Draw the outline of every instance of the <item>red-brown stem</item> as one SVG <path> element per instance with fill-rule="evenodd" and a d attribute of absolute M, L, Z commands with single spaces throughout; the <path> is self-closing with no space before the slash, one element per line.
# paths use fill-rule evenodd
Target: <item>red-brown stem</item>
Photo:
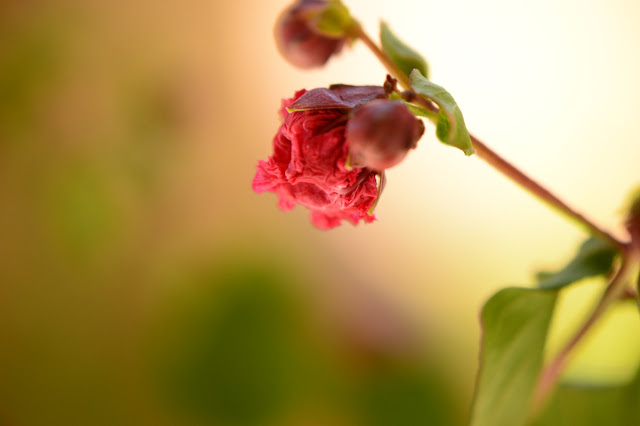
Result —
<path fill-rule="evenodd" d="M 471 134 L 472 142 L 478 156 L 495 169 L 528 191 L 539 199 L 553 208 L 567 215 L 585 228 L 591 233 L 609 242 L 621 250 L 625 249 L 625 244 L 619 241 L 609 233 L 605 231 L 584 216 L 573 209 L 545 188 L 526 175 L 501 157 L 477 138 Z M 358 23 L 353 28 L 353 36 L 358 38 L 366 45 L 385 67 L 399 82 L 405 89 L 416 94 L 416 100 L 426 108 L 432 111 L 437 111 L 437 107 L 432 102 L 416 93 L 410 86 L 410 80 L 391 60 L 388 56 L 368 35 Z"/>
<path fill-rule="evenodd" d="M 625 287 L 625 288 L 623 292 L 620 296 L 620 300 L 631 300 L 638 301 L 640 297 L 637 290 L 635 288 L 629 287 Z"/>
<path fill-rule="evenodd" d="M 625 244 L 619 241 L 609 233 L 599 227 L 586 217 L 569 206 L 552 193 L 505 160 L 492 150 L 476 137 L 471 135 L 472 142 L 478 156 L 495 169 L 528 191 L 539 199 L 555 209 L 566 215 L 588 230 L 592 234 L 601 238 L 607 241 L 622 251 L 625 247 Z"/>
<path fill-rule="evenodd" d="M 564 214 L 587 230 L 591 233 L 607 241 L 618 248 L 623 256 L 621 265 L 604 294 L 588 318 L 541 374 L 534 396 L 532 413 L 537 413 L 542 407 L 557 383 L 573 350 L 611 304 L 618 300 L 625 290 L 625 277 L 628 267 L 628 263 L 633 259 L 637 262 L 638 253 L 632 252 L 630 243 L 623 243 L 569 206 L 552 193 L 505 160 L 477 138 L 471 135 L 471 140 L 478 157 L 508 178 L 554 209 Z M 437 112 L 438 108 L 428 99 L 415 92 L 410 85 L 410 79 L 405 75 L 364 31 L 358 23 L 354 28 L 353 35 L 361 40 L 372 51 L 393 77 L 409 92 L 414 94 L 413 99 L 432 112 Z"/>
<path fill-rule="evenodd" d="M 618 300 L 625 290 L 626 278 L 631 260 L 629 254 L 626 252 L 620 267 L 611 281 L 604 294 L 588 318 L 540 374 L 537 386 L 533 396 L 532 409 L 532 415 L 536 415 L 542 408 L 558 382 L 571 354 L 577 345 L 607 309 L 612 304 Z"/>
<path fill-rule="evenodd" d="M 388 56 L 369 36 L 362 28 L 359 24 L 355 24 L 352 33 L 353 36 L 361 40 L 377 58 L 392 76 L 396 78 L 402 87 L 407 90 L 412 90 L 410 86 L 410 81 L 408 77 L 392 62 Z"/>

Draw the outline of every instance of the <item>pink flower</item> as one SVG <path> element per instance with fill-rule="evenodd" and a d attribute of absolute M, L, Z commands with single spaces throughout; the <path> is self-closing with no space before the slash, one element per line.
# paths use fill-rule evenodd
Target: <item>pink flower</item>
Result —
<path fill-rule="evenodd" d="M 378 195 L 375 173 L 365 168 L 347 169 L 348 148 L 345 138 L 345 128 L 352 110 L 369 101 L 385 97 L 383 88 L 375 86 L 356 86 L 336 85 L 326 89 L 315 89 L 308 92 L 304 90 L 298 91 L 292 99 L 284 100 L 281 112 L 284 121 L 274 138 L 273 153 L 268 160 L 259 162 L 252 186 L 257 193 L 268 191 L 278 194 L 280 208 L 285 211 L 291 210 L 297 203 L 311 209 L 311 220 L 319 228 L 328 229 L 338 226 L 344 219 L 356 225 L 359 221 L 372 222 L 376 218 L 370 211 Z"/>

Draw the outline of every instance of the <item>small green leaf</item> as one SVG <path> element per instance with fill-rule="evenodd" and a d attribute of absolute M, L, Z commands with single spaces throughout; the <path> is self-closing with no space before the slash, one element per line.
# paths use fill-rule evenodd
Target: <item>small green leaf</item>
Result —
<path fill-rule="evenodd" d="M 475 152 L 460 109 L 450 93 L 440 86 L 433 83 L 424 77 L 418 69 L 414 69 L 410 77 L 410 85 L 417 93 L 435 102 L 440 108 L 440 114 L 436 122 L 436 134 L 439 140 L 446 144 L 459 148 L 467 155 L 471 155 Z"/>
<path fill-rule="evenodd" d="M 407 103 L 404 105 L 406 105 L 410 112 L 416 116 L 423 117 L 433 120 L 437 119 L 438 115 L 438 113 L 433 112 L 425 108 L 418 107 L 418 106 Z"/>
<path fill-rule="evenodd" d="M 480 365 L 470 426 L 523 426 L 527 419 L 530 402 L 543 362 L 543 351 L 558 292 L 521 288 L 506 288 L 495 294 L 485 305 L 481 314 L 483 333 L 481 348 Z"/>
<path fill-rule="evenodd" d="M 436 124 L 436 135 L 441 141 L 445 141 L 448 137 L 450 130 L 450 122 L 448 116 L 442 109 L 437 115 Z"/>
<path fill-rule="evenodd" d="M 607 275 L 611 271 L 612 265 L 617 253 L 617 249 L 604 240 L 590 236 L 580 247 L 574 259 L 569 262 L 564 268 L 555 273 L 543 272 L 538 273 L 537 276 L 539 281 L 538 286 L 545 289 L 560 288 L 585 278 L 602 275 Z"/>
<path fill-rule="evenodd" d="M 392 61 L 405 75 L 410 76 L 413 69 L 418 69 L 427 79 L 429 75 L 429 69 L 426 61 L 420 54 L 396 37 L 385 22 L 380 22 L 380 38 L 383 49 Z"/>
<path fill-rule="evenodd" d="M 340 0 L 331 0 L 321 7 L 323 7 L 321 12 L 313 19 L 316 29 L 326 36 L 336 38 L 344 37 L 350 34 L 355 23 L 347 7 Z"/>

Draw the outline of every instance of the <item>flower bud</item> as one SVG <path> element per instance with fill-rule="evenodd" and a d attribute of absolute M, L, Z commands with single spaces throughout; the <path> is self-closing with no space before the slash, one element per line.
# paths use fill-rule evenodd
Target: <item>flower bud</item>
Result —
<path fill-rule="evenodd" d="M 415 148 L 417 143 L 424 131 L 424 124 L 415 117 L 402 101 L 376 100 L 364 105 L 355 111 L 348 123 L 346 129 L 346 139 L 349 146 L 350 160 L 350 167 L 365 167 L 376 171 L 380 171 L 392 167 L 402 161 L 410 149 Z"/>
<path fill-rule="evenodd" d="M 330 0 L 299 0 L 281 14 L 275 25 L 274 34 L 277 47 L 283 57 L 294 66 L 305 69 L 320 67 L 324 65 L 332 55 L 340 52 L 347 40 L 346 34 L 342 34 L 334 28 L 329 32 L 321 30 L 320 20 L 326 19 L 334 24 L 351 19 L 345 7 L 339 8 Z M 339 15 L 337 20 L 334 15 Z"/>

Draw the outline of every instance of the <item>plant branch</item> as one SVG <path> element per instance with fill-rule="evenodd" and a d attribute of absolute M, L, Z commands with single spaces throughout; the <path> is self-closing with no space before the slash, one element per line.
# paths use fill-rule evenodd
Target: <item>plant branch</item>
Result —
<path fill-rule="evenodd" d="M 638 301 L 640 297 L 637 290 L 635 288 L 631 287 L 625 287 L 624 290 L 620 296 L 620 300 L 624 301 L 627 300 L 631 300 Z"/>
<path fill-rule="evenodd" d="M 592 234 L 601 238 L 607 241 L 622 251 L 625 247 L 625 244 L 619 241 L 609 233 L 602 229 L 583 215 L 572 208 L 548 190 L 515 167 L 492 150 L 475 136 L 470 135 L 474 147 L 479 158 L 480 158 L 502 174 L 528 191 L 546 204 L 569 217 L 585 228 Z"/>
<path fill-rule="evenodd" d="M 389 57 L 369 36 L 362 28 L 359 23 L 353 26 L 353 36 L 361 40 L 383 65 L 392 76 L 396 78 L 402 87 L 406 90 L 412 91 L 409 78 L 393 63 Z"/>
<path fill-rule="evenodd" d="M 618 270 L 611 280 L 609 285 L 598 303 L 590 315 L 583 324 L 541 373 L 538 382 L 533 398 L 532 407 L 532 416 L 540 411 L 560 378 L 561 374 L 565 367 L 573 350 L 602 315 L 614 302 L 616 302 L 625 291 L 625 287 L 627 275 L 631 261 L 631 257 L 625 252 L 622 262 Z"/>
<path fill-rule="evenodd" d="M 593 222 L 569 206 L 541 185 L 529 177 L 505 160 L 474 136 L 470 134 L 473 146 L 481 159 L 508 178 L 548 205 L 572 219 L 585 228 L 591 233 L 607 241 L 621 250 L 625 249 L 626 243 L 621 242 L 609 233 L 602 229 Z M 431 111 L 438 112 L 437 107 L 429 100 L 418 94 L 411 88 L 409 78 L 393 63 L 389 57 L 368 35 L 362 28 L 360 24 L 355 24 L 353 30 L 353 36 L 358 38 L 366 45 L 385 67 L 392 76 L 396 78 L 403 87 L 414 95 L 414 99 Z"/>

